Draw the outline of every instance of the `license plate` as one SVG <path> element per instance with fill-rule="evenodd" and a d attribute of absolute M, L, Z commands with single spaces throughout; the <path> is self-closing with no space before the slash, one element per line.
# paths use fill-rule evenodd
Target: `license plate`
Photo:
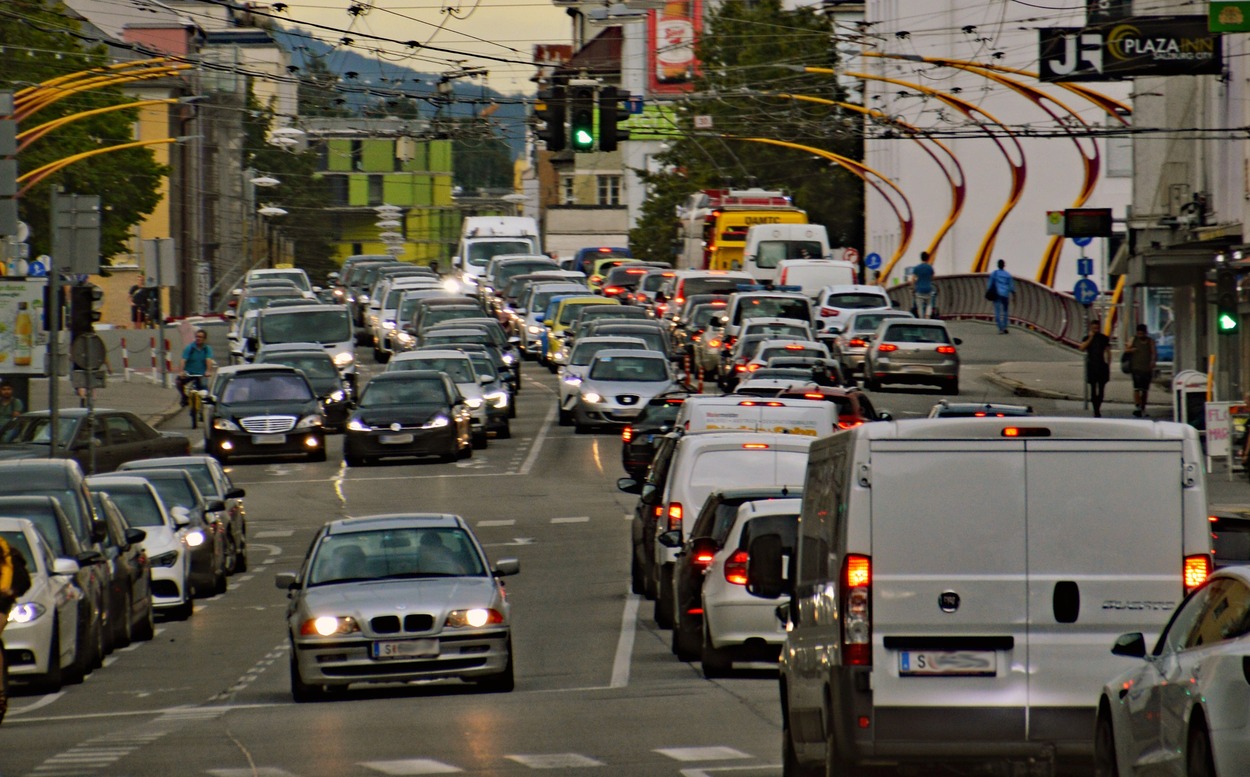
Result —
<path fill-rule="evenodd" d="M 993 651 L 908 651 L 899 651 L 899 672 L 901 676 L 996 676 L 997 653 Z"/>
<path fill-rule="evenodd" d="M 282 434 L 269 434 L 267 435 L 253 435 L 252 440 L 253 444 L 258 445 L 278 445 L 286 443 L 286 435 Z"/>
<path fill-rule="evenodd" d="M 372 657 L 376 659 L 387 659 L 421 657 L 437 657 L 439 653 L 439 642 L 435 639 L 419 639 L 415 640 L 373 642 L 372 647 Z"/>
<path fill-rule="evenodd" d="M 380 443 L 385 444 L 404 444 L 413 442 L 414 438 L 414 434 L 399 434 L 381 435 L 379 439 Z"/>
<path fill-rule="evenodd" d="M 902 371 L 909 373 L 930 374 L 934 371 L 932 367 L 924 366 L 916 366 L 905 366 Z"/>

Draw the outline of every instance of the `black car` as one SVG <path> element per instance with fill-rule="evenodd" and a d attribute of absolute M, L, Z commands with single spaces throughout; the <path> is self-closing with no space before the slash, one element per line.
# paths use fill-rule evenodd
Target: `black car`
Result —
<path fill-rule="evenodd" d="M 184 435 L 158 431 L 130 412 L 96 408 L 90 415 L 86 408 L 66 408 L 59 411 L 57 434 L 59 458 L 73 458 L 86 473 L 113 471 L 122 462 L 150 457 L 185 455 L 190 453 L 190 440 Z M 51 438 L 51 419 L 49 411 L 36 411 L 24 414 L 12 420 L 0 430 L 0 459 L 23 459 L 48 458 Z"/>
<path fill-rule="evenodd" d="M 622 464 L 625 471 L 630 477 L 639 480 L 643 478 L 653 459 L 657 439 L 673 430 L 674 423 L 687 395 L 683 392 L 664 394 L 651 399 L 632 423 L 626 426 L 622 433 Z"/>
<path fill-rule="evenodd" d="M 213 394 L 208 398 L 205 449 L 223 464 L 237 456 L 264 456 L 286 454 L 302 454 L 310 461 L 318 462 L 326 460 L 324 418 L 319 398 L 303 373 L 295 368 L 279 365 L 250 365 L 236 368 L 224 380 L 215 382 Z"/>
<path fill-rule="evenodd" d="M 801 490 L 782 488 L 758 488 L 735 490 L 715 491 L 705 500 L 684 544 L 680 528 L 664 532 L 659 537 L 659 542 L 667 547 L 681 548 L 673 574 L 675 612 L 671 615 L 673 622 L 672 651 L 683 661 L 692 661 L 700 656 L 703 641 L 702 590 L 704 575 L 716 552 L 722 549 L 736 519 L 739 507 L 748 502 L 801 497 Z"/>
<path fill-rule="evenodd" d="M 254 364 L 277 364 L 293 367 L 302 371 L 320 400 L 326 432 L 342 432 L 350 413 L 353 399 L 350 385 L 344 381 L 331 356 L 317 343 L 290 343 L 264 347 L 254 360 Z"/>
<path fill-rule="evenodd" d="M 624 478 L 618 479 L 618 489 L 626 493 L 639 495 L 631 526 L 631 592 L 656 601 L 658 594 L 658 579 L 655 563 L 655 539 L 662 508 L 662 500 L 677 443 L 681 436 L 680 432 L 671 432 L 655 439 L 655 453 L 644 479 Z M 657 603 L 655 615 L 658 624 L 665 629 L 671 625 Z"/>
<path fill-rule="evenodd" d="M 147 535 L 144 530 L 131 527 L 120 509 L 106 493 L 95 491 L 92 495 L 97 514 L 108 531 L 102 543 L 105 557 L 110 569 L 108 599 L 111 647 L 126 647 L 134 641 L 148 641 L 154 636 L 154 614 L 148 558 L 142 544 Z"/>
<path fill-rule="evenodd" d="M 431 371 L 402 371 L 385 373 L 375 377 L 366 385 L 355 411 L 347 426 L 344 445 L 344 462 L 351 467 L 364 465 L 386 457 L 438 456 L 443 462 L 472 455 L 472 438 L 470 412 L 461 394 L 446 373 Z"/>

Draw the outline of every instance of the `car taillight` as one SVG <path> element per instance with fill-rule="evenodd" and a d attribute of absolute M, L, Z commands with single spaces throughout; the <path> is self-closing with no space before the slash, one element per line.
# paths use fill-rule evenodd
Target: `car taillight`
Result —
<path fill-rule="evenodd" d="M 872 666 L 871 643 L 871 561 L 868 556 L 856 554 L 847 554 L 844 563 L 843 625 L 842 643 L 843 665 Z"/>
<path fill-rule="evenodd" d="M 848 346 L 851 347 L 867 347 L 867 341 L 861 339 L 855 338 L 849 339 Z"/>
<path fill-rule="evenodd" d="M 799 344 L 791 344 L 784 346 L 785 350 L 799 351 L 804 350 L 804 346 Z"/>
<path fill-rule="evenodd" d="M 758 363 L 754 363 L 747 365 L 746 370 L 749 372 L 753 372 L 758 370 L 762 365 Z"/>
<path fill-rule="evenodd" d="M 622 293 L 623 289 L 620 287 L 610 286 L 612 287 L 605 287 L 603 290 L 605 296 L 613 296 L 618 295 Z"/>
<path fill-rule="evenodd" d="M 633 431 L 632 426 L 627 425 L 622 431 L 622 439 L 623 443 L 628 443 L 632 441 L 633 435 Z"/>
<path fill-rule="evenodd" d="M 745 372 L 747 368 L 746 367 L 745 365 L 741 364 L 737 364 L 734 369 L 738 372 Z"/>
<path fill-rule="evenodd" d="M 603 276 L 598 275 L 592 275 L 589 279 L 590 284 L 597 284 L 603 281 Z"/>
<path fill-rule="evenodd" d="M 711 348 L 718 348 L 723 344 L 721 340 L 713 338 L 707 341 L 707 346 Z"/>
<path fill-rule="evenodd" d="M 726 581 L 732 584 L 739 585 L 746 585 L 748 581 L 747 572 L 747 566 L 749 559 L 749 555 L 746 550 L 740 549 L 734 552 L 725 562 L 724 567 L 724 576 Z"/>
<path fill-rule="evenodd" d="M 820 309 L 820 315 L 824 317 L 834 317 L 839 316 L 840 312 L 837 308 L 822 307 Z"/>
<path fill-rule="evenodd" d="M 699 569 L 706 569 L 711 563 L 714 558 L 714 551 L 710 549 L 701 549 L 694 554 L 691 560 L 692 565 Z"/>
<path fill-rule="evenodd" d="M 684 302 L 684 298 L 680 296 L 674 298 L 674 302 L 677 306 L 681 306 Z"/>
<path fill-rule="evenodd" d="M 852 416 L 839 416 L 838 428 L 844 430 L 853 428 L 862 425 L 863 421 L 856 417 Z"/>
<path fill-rule="evenodd" d="M 682 525 L 683 508 L 681 503 L 674 502 L 669 504 L 668 509 L 668 530 L 680 530 Z"/>
<path fill-rule="evenodd" d="M 943 345 L 937 347 L 936 352 L 942 354 L 956 354 L 956 347 L 949 345 Z"/>
<path fill-rule="evenodd" d="M 898 346 L 894 344 L 890 343 L 883 343 L 879 345 L 877 350 L 880 352 L 892 352 L 898 350 Z"/>
<path fill-rule="evenodd" d="M 1211 573 L 1211 560 L 1209 554 L 1200 554 L 1186 557 L 1184 561 L 1183 579 L 1185 592 L 1188 593 L 1203 584 Z"/>

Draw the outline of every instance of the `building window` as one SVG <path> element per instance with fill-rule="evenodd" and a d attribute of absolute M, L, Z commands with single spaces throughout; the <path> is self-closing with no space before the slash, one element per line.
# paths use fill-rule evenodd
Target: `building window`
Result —
<path fill-rule="evenodd" d="M 571 205 L 575 203 L 574 177 L 571 175 L 565 175 L 560 177 L 560 203 L 563 205 Z"/>
<path fill-rule="evenodd" d="M 1133 159 L 1132 138 L 1126 134 L 1121 136 L 1114 135 L 1107 137 L 1105 141 L 1106 167 L 1106 177 L 1111 178 L 1131 178 L 1133 174 Z M 1108 119 L 1108 127 L 1112 129 L 1126 130 L 1127 128 L 1115 119 Z"/>
<path fill-rule="evenodd" d="M 351 170 L 355 171 L 359 171 L 363 170 L 363 142 L 359 139 L 352 139 L 350 142 L 350 162 Z"/>
<path fill-rule="evenodd" d="M 598 204 L 614 206 L 621 204 L 620 192 L 621 188 L 621 177 L 618 175 L 603 175 L 598 177 Z"/>
<path fill-rule="evenodd" d="M 370 175 L 368 178 L 368 191 L 369 205 L 379 205 L 383 203 L 383 175 Z"/>
<path fill-rule="evenodd" d="M 349 176 L 345 175 L 329 175 L 324 178 L 328 183 L 330 202 L 332 206 L 336 206 L 341 207 L 349 205 Z"/>

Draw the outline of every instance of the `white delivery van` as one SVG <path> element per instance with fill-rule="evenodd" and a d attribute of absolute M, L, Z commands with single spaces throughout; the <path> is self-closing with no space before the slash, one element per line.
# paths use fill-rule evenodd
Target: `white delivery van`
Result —
<path fill-rule="evenodd" d="M 834 403 L 805 399 L 781 399 L 727 395 L 723 396 L 690 396 L 682 404 L 673 427 L 689 432 L 708 431 L 745 431 L 818 437 L 830 435 L 836 430 L 837 408 Z"/>
<path fill-rule="evenodd" d="M 759 224 L 748 227 L 745 240 L 743 269 L 761 283 L 777 281 L 779 273 L 779 262 L 792 259 L 832 259 L 826 228 L 819 224 Z"/>
<path fill-rule="evenodd" d="M 532 255 L 541 254 L 541 243 L 536 219 L 527 217 L 474 216 L 464 218 L 456 256 L 453 257 L 453 265 L 464 281 L 476 283 L 476 279 L 484 273 L 492 257 L 505 254 Z"/>
<path fill-rule="evenodd" d="M 1084 761 L 1093 753 L 1095 707 L 1104 683 L 1124 668 L 1108 649 L 1123 632 L 1157 635 L 1187 591 L 1204 581 L 1213 563 L 1198 433 L 1188 425 L 1134 420 L 1038 417 L 1006 419 L 923 419 L 866 424 L 815 442 L 810 452 L 795 563 L 784 562 L 777 538 L 754 539 L 750 551 L 748 590 L 766 598 L 789 595 L 787 637 L 780 664 L 786 772 L 857 773 L 867 764 L 906 765 L 928 774 L 937 763 L 959 763 L 970 773 L 1017 764 L 1014 774 L 1051 775 L 1057 762 Z"/>
<path fill-rule="evenodd" d="M 817 297 L 823 287 L 835 285 L 853 284 L 857 283 L 857 268 L 854 263 L 840 260 L 816 260 L 795 259 L 782 261 L 778 267 L 777 285 L 789 287 L 797 287 L 804 294 L 813 298 Z"/>

